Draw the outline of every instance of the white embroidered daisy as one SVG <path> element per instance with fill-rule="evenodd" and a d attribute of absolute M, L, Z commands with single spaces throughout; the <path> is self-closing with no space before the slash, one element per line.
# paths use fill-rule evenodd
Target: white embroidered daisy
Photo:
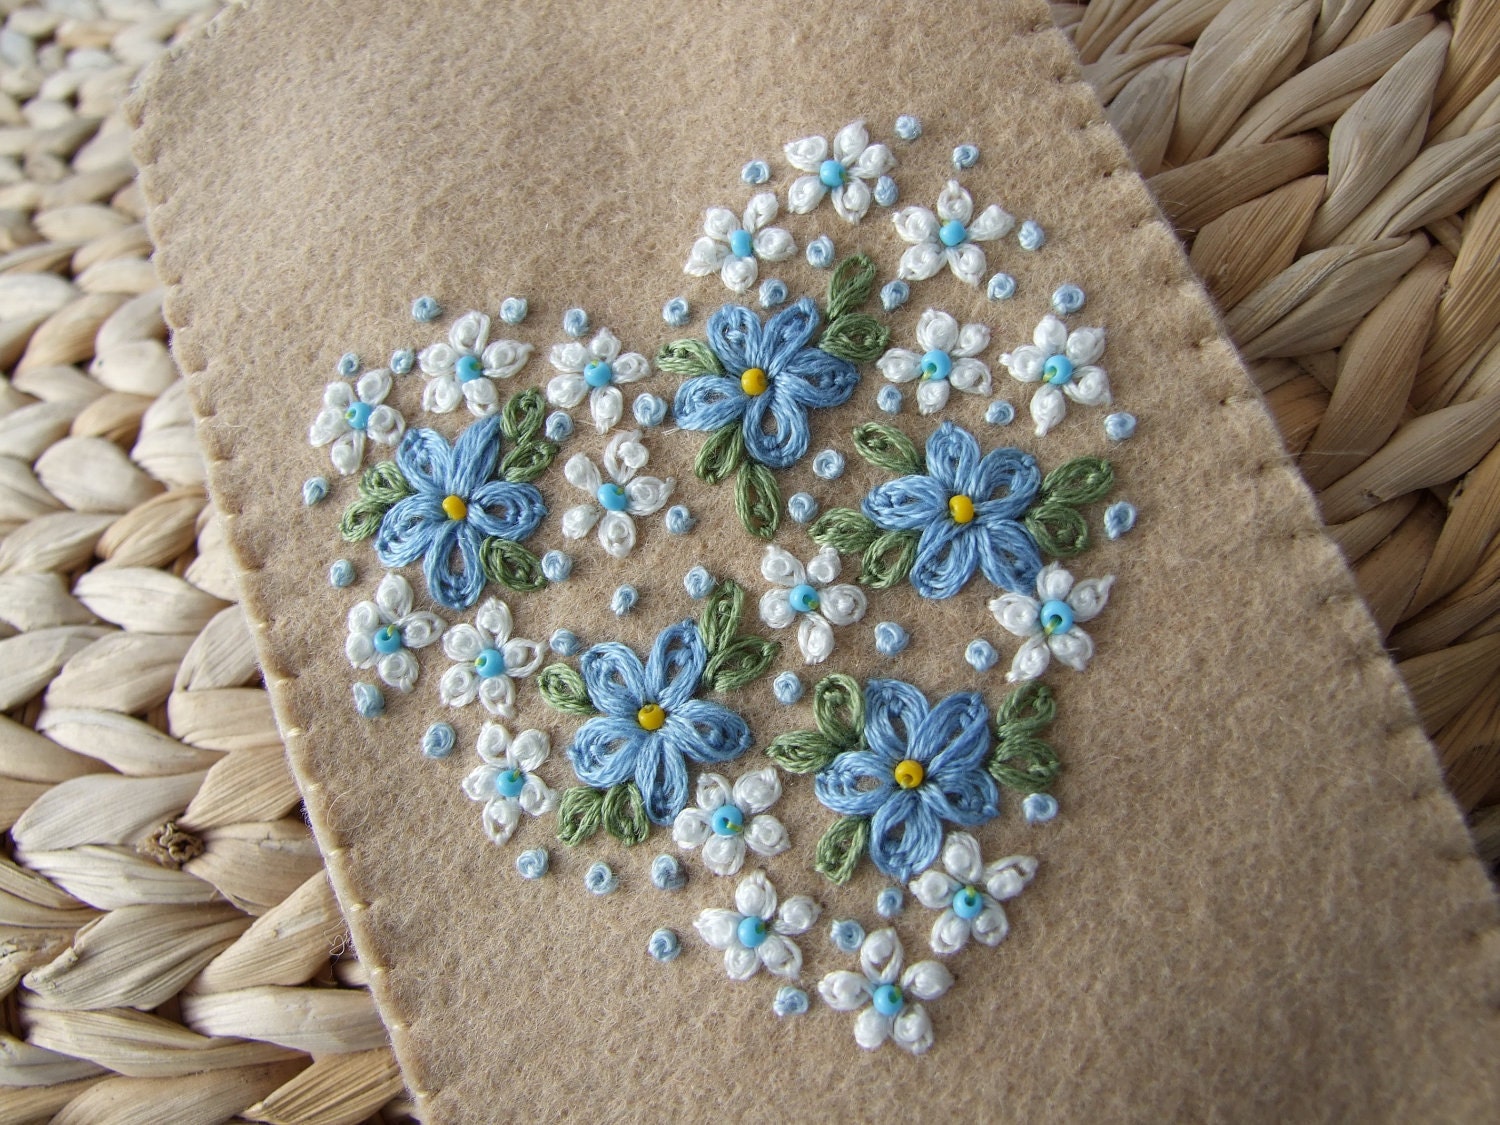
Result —
<path fill-rule="evenodd" d="M 913 206 L 902 209 L 892 217 L 898 233 L 910 245 L 900 260 L 897 276 L 903 280 L 922 280 L 932 277 L 947 263 L 955 277 L 972 286 L 979 284 L 987 267 L 985 252 L 977 243 L 1001 238 L 1014 227 L 1014 218 L 997 204 L 990 205 L 974 218 L 971 195 L 955 181 L 950 180 L 938 197 L 936 215 L 925 207 Z"/>
<path fill-rule="evenodd" d="M 463 791 L 473 800 L 485 802 L 482 821 L 488 838 L 497 845 L 507 843 L 518 824 L 521 812 L 537 817 L 551 811 L 556 805 L 558 795 L 534 774 L 550 755 L 550 740 L 544 732 L 529 728 L 513 738 L 507 728 L 498 723 L 485 722 L 477 740 L 477 753 L 482 762 L 462 782 Z"/>
<path fill-rule="evenodd" d="M 792 166 L 807 174 L 795 179 L 788 190 L 788 209 L 797 215 L 811 212 L 826 195 L 831 195 L 833 206 L 838 215 L 851 223 L 858 223 L 868 210 L 873 192 L 866 182 L 892 171 L 896 162 L 885 144 L 871 144 L 862 120 L 846 126 L 835 135 L 831 154 L 828 142 L 821 136 L 809 137 L 784 145 L 784 154 Z"/>
<path fill-rule="evenodd" d="M 992 947 L 1002 942 L 1009 932 L 1009 922 L 1000 903 L 1015 897 L 1031 882 L 1039 865 L 1035 857 L 1015 855 L 984 866 L 979 844 L 971 834 L 950 831 L 945 840 L 941 859 L 946 873 L 931 867 L 908 885 L 913 894 L 926 908 L 942 912 L 933 925 L 930 940 L 933 951 L 946 957 L 964 948 L 971 936 L 981 944 Z"/>
<path fill-rule="evenodd" d="M 346 654 L 353 668 L 364 670 L 374 668 L 383 682 L 401 692 L 411 692 L 418 676 L 419 665 L 413 651 L 437 641 L 447 624 L 431 612 L 413 612 L 413 590 L 404 577 L 387 572 L 378 586 L 373 600 L 359 602 L 348 612 Z"/>
<path fill-rule="evenodd" d="M 1037 580 L 1037 597 L 1008 593 L 988 601 L 989 608 L 1001 626 L 1011 633 L 1026 640 L 1015 656 L 1007 678 L 1010 683 L 1037 679 L 1047 670 L 1052 657 L 1076 671 L 1084 671 L 1094 653 L 1092 640 L 1078 625 L 1096 617 L 1105 607 L 1114 576 L 1075 582 L 1073 576 L 1056 562 L 1041 568 Z"/>
<path fill-rule="evenodd" d="M 884 928 L 868 935 L 860 947 L 861 972 L 843 971 L 830 972 L 819 982 L 819 991 L 825 1002 L 836 1011 L 847 1012 L 863 1008 L 855 1023 L 854 1035 L 858 1046 L 872 1051 L 889 1039 L 914 1055 L 926 1052 L 934 1044 L 931 1021 L 921 1001 L 937 1000 L 949 990 L 954 980 L 945 966 L 933 960 L 918 962 L 903 971 L 904 950 L 894 929 Z"/>
<path fill-rule="evenodd" d="M 377 369 L 365 372 L 355 385 L 342 381 L 327 384 L 322 408 L 309 429 L 309 439 L 311 446 L 320 447 L 331 444 L 330 459 L 335 468 L 343 475 L 354 474 L 362 465 L 367 439 L 392 447 L 399 442 L 405 430 L 405 422 L 401 414 L 384 402 L 392 387 L 392 377 L 390 371 Z"/>
<path fill-rule="evenodd" d="M 757 870 L 740 881 L 735 892 L 735 910 L 711 909 L 702 911 L 693 924 L 703 938 L 712 948 L 724 951 L 724 962 L 728 976 L 735 981 L 749 980 L 763 966 L 774 975 L 793 980 L 800 974 L 802 956 L 799 947 L 788 938 L 807 932 L 815 924 L 821 908 L 808 896 L 792 896 L 778 907 L 777 893 L 762 870 Z"/>
<path fill-rule="evenodd" d="M 533 350 L 531 345 L 503 339 L 489 343 L 490 317 L 477 311 L 470 311 L 457 319 L 450 328 L 448 342 L 433 343 L 419 354 L 418 363 L 427 380 L 422 399 L 424 411 L 448 414 L 463 402 L 476 417 L 492 414 L 500 407 L 495 380 L 510 378 L 523 367 Z"/>
<path fill-rule="evenodd" d="M 710 773 L 700 774 L 697 784 L 697 808 L 685 808 L 674 820 L 672 832 L 675 841 L 683 850 L 701 847 L 705 866 L 715 875 L 730 876 L 741 871 L 747 848 L 766 858 L 785 852 L 790 846 L 788 834 L 780 821 L 765 812 L 781 797 L 781 786 L 776 768 L 769 767 L 743 775 L 732 786 L 723 776 Z"/>
<path fill-rule="evenodd" d="M 442 638 L 443 652 L 455 663 L 442 676 L 439 686 L 442 701 L 450 707 L 461 708 L 478 699 L 490 714 L 509 719 L 514 715 L 515 679 L 531 675 L 541 663 L 543 653 L 539 642 L 512 637 L 513 621 L 508 604 L 492 596 L 479 606 L 473 624 L 461 623 L 450 627 Z"/>
<path fill-rule="evenodd" d="M 990 330 L 982 324 L 959 325 L 955 318 L 943 311 L 929 308 L 920 316 L 915 335 L 922 353 L 896 348 L 889 349 L 876 364 L 886 379 L 897 384 L 919 380 L 916 396 L 920 414 L 932 414 L 946 406 L 951 388 L 970 394 L 987 395 L 991 392 L 991 374 L 988 366 L 974 357 L 990 345 Z"/>
<path fill-rule="evenodd" d="M 773 192 L 764 192 L 753 197 L 745 209 L 742 221 L 727 208 L 715 207 L 707 209 L 704 227 L 705 235 L 695 241 L 684 270 L 688 275 L 701 277 L 718 272 L 724 284 L 734 292 L 743 293 L 753 285 L 758 275 L 757 258 L 769 262 L 783 262 L 795 254 L 796 248 L 791 235 L 784 229 L 767 226 L 778 214 L 778 200 Z"/>
<path fill-rule="evenodd" d="M 784 628 L 798 621 L 798 646 L 807 665 L 824 662 L 836 646 L 832 626 L 850 625 L 862 619 L 867 609 L 867 596 L 858 586 L 836 583 L 842 564 L 838 552 L 832 547 L 822 547 L 805 566 L 782 547 L 767 546 L 761 566 L 763 578 L 776 584 L 761 597 L 759 606 L 761 619 L 772 628 Z"/>
<path fill-rule="evenodd" d="M 597 431 L 603 434 L 620 421 L 624 411 L 624 400 L 620 385 L 637 382 L 649 374 L 649 365 L 643 356 L 634 352 L 621 353 L 620 340 L 605 327 L 586 345 L 577 340 L 552 346 L 549 361 L 559 373 L 549 381 L 546 392 L 548 402 L 566 409 L 574 407 L 588 394 L 591 414 Z"/>
<path fill-rule="evenodd" d="M 586 455 L 578 454 L 569 459 L 564 468 L 566 480 L 591 497 L 591 502 L 572 507 L 563 515 L 562 528 L 564 536 L 570 539 L 581 539 L 597 524 L 598 539 L 605 552 L 614 558 L 625 558 L 636 543 L 635 517 L 653 515 L 665 505 L 675 485 L 675 480 L 635 475 L 647 463 L 649 455 L 636 430 L 616 434 L 607 444 L 603 457 L 604 467 L 610 479 L 605 481 L 598 468 Z"/>
<path fill-rule="evenodd" d="M 1048 314 L 1039 322 L 1033 336 L 1034 344 L 1020 346 L 1014 352 L 1001 355 L 1001 361 L 1016 380 L 1026 383 L 1042 382 L 1032 399 L 1030 409 L 1038 436 L 1043 436 L 1065 417 L 1067 398 L 1081 405 L 1107 405 L 1112 401 L 1106 370 L 1095 365 L 1106 347 L 1103 328 L 1080 328 L 1070 332 L 1056 316 Z"/>

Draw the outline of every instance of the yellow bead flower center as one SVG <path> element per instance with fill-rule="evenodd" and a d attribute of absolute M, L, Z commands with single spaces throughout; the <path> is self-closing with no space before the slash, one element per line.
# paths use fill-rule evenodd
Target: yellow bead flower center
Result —
<path fill-rule="evenodd" d="M 893 771 L 893 777 L 898 786 L 904 789 L 913 789 L 920 785 L 925 777 L 925 770 L 922 764 L 912 759 L 907 759 L 898 763 Z"/>
<path fill-rule="evenodd" d="M 753 396 L 763 394 L 768 386 L 768 375 L 763 369 L 756 367 L 747 368 L 741 375 L 741 388 L 748 394 Z"/>
<path fill-rule="evenodd" d="M 468 509 L 466 501 L 458 495 L 450 494 L 442 502 L 441 506 L 445 514 L 452 520 L 463 520 L 467 517 Z"/>
<path fill-rule="evenodd" d="M 648 703 L 638 711 L 637 718 L 639 725 L 647 731 L 657 731 L 665 724 L 666 713 L 660 705 L 655 703 Z"/>
<path fill-rule="evenodd" d="M 949 503 L 950 514 L 955 522 L 959 524 L 966 524 L 972 521 L 975 515 L 975 505 L 971 498 L 965 495 L 959 494 L 951 497 Z"/>

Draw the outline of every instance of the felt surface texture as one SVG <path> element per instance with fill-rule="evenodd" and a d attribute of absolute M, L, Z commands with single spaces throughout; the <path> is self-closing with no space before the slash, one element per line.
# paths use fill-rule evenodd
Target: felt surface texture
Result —
<path fill-rule="evenodd" d="M 175 353 L 190 381 L 217 506 L 244 574 L 244 602 L 308 810 L 410 1086 L 429 1122 L 568 1117 L 649 1121 L 749 1115 L 761 1120 L 1495 1120 L 1500 1082 L 1493 1060 L 1500 987 L 1496 902 L 1407 699 L 1340 559 L 1196 282 L 1041 3 L 604 3 L 315 5 L 266 0 L 230 10 L 207 34 L 160 65 L 133 106 Z M 851 1016 L 824 1008 L 778 1021 L 770 1008 L 779 979 L 733 983 L 690 925 L 700 908 L 731 906 L 736 880 L 713 878 L 662 829 L 630 851 L 601 836 L 571 852 L 552 839 L 552 820 L 525 820 L 509 846 L 491 846 L 460 787 L 484 712 L 445 710 L 436 696 L 446 657 L 426 649 L 418 689 L 371 723 L 353 715 L 344 618 L 381 575 L 370 546 L 339 541 L 336 519 L 355 492 L 305 436 L 342 352 L 378 357 L 445 338 L 447 322 L 414 324 L 411 299 L 432 293 L 452 315 L 526 295 L 530 318 L 492 331 L 538 347 L 502 395 L 546 383 L 564 309 L 577 305 L 648 357 L 664 340 L 702 333 L 705 316 L 733 295 L 681 271 L 707 205 L 744 207 L 743 161 L 769 159 L 782 200 L 791 177 L 780 145 L 860 118 L 897 154 L 902 203 L 934 204 L 956 143 L 978 144 L 982 161 L 960 177 L 979 207 L 995 201 L 1048 231 L 1041 253 L 991 242 L 989 266 L 1016 274 L 1019 296 L 1000 305 L 942 273 L 888 319 L 902 347 L 927 306 L 991 325 L 995 391 L 1019 408 L 1009 429 L 983 422 L 985 400 L 956 393 L 940 416 L 881 415 L 873 364 L 847 406 L 814 414 L 812 450 L 839 447 L 850 467 L 838 482 L 815 479 L 809 458 L 777 478 L 828 506 L 852 506 L 881 475 L 852 454 L 852 425 L 887 420 L 922 440 L 941 417 L 1036 454 L 1046 470 L 1077 454 L 1108 454 L 1141 525 L 1115 543 L 1101 536 L 1103 504 L 1089 511 L 1098 542 L 1070 570 L 1119 576 L 1085 675 L 1054 667 L 1063 813 L 1045 828 L 1025 825 L 1015 796 L 978 834 L 987 860 L 1026 851 L 1041 860 L 1037 881 L 1009 906 L 1011 937 L 952 958 L 956 987 L 930 1006 L 938 1042 L 926 1057 L 856 1047 Z M 699 527 L 680 539 L 651 516 L 627 561 L 561 538 L 559 515 L 579 497 L 561 478 L 566 456 L 603 449 L 584 406 L 543 489 L 553 513 L 527 546 L 564 548 L 578 560 L 571 580 L 530 596 L 508 593 L 519 635 L 544 641 L 555 627 L 645 650 L 660 627 L 698 613 L 680 579 L 694 563 L 744 584 L 753 632 L 762 546 L 737 526 L 730 485 L 707 487 L 690 470 L 704 434 L 650 430 L 651 473 L 674 478 Z M 877 594 L 822 669 L 804 669 L 790 630 L 774 670 L 901 677 L 935 696 L 975 688 L 996 704 L 1016 644 L 983 610 L 994 590 L 978 578 L 958 598 L 924 602 L 906 585 Z M 1105 443 L 1102 410 L 1072 405 L 1062 426 L 1038 440 L 998 354 L 1028 341 L 1054 286 L 1083 285 L 1089 305 L 1071 324 L 1104 325 L 1115 404 L 1142 419 L 1131 442 Z M 792 777 L 779 806 L 795 847 L 765 865 L 780 894 L 812 893 L 826 912 L 802 939 L 804 988 L 854 961 L 828 942 L 830 920 L 855 916 L 872 930 L 881 877 L 866 860 L 845 889 L 811 871 L 811 846 L 833 817 Z M 820 301 L 828 278 L 799 252 L 817 233 L 874 256 L 887 280 L 903 247 L 881 207 L 851 227 L 824 203 L 811 215 L 778 218 L 798 239 L 798 258 L 761 271 Z M 810 702 L 776 704 L 767 676 L 731 699 L 757 740 L 730 775 L 767 764 L 759 748 L 782 730 L 812 727 Z M 547 781 L 566 787 L 569 721 L 521 683 L 519 722 L 553 734 Z M 469 415 L 424 416 L 416 373 L 392 394 L 410 422 L 454 434 Z M 898 923 L 910 962 L 925 957 L 932 917 L 910 894 Z M 436 762 L 416 751 L 427 724 L 446 717 L 459 729 L 459 752 Z M 651 858 L 677 852 L 691 881 L 675 896 L 649 886 Z M 885 619 L 905 624 L 913 644 L 895 660 L 876 654 L 871 631 Z M 582 873 L 596 857 L 614 865 L 622 887 L 604 899 L 585 894 Z M 682 936 L 683 956 L 666 966 L 645 956 L 646 937 L 663 924 Z M 553 874 L 527 884 L 513 860 L 528 846 L 549 846 Z M 976 636 L 995 642 L 1003 662 L 981 676 L 961 656 Z M 328 504 L 304 508 L 301 482 L 319 472 L 337 483 Z M 695 309 L 684 331 L 662 324 L 661 303 L 683 293 Z M 626 580 L 641 591 L 636 612 L 616 620 L 608 595 Z M 331 590 L 326 567 L 343 555 L 357 564 L 355 587 Z M 815 546 L 786 519 L 776 541 L 806 560 Z M 890 128 L 900 112 L 920 116 L 925 135 L 908 146 Z M 678 380 L 656 371 L 629 390 L 670 396 Z"/>

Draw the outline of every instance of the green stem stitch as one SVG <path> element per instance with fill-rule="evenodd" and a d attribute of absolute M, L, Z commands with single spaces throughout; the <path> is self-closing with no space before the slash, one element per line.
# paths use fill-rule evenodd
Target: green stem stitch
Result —
<path fill-rule="evenodd" d="M 1009 695 L 997 708 L 994 727 L 997 743 L 987 767 L 990 774 L 1000 784 L 1025 793 L 1043 792 L 1050 787 L 1061 769 L 1060 761 L 1053 747 L 1038 736 L 1055 719 L 1057 707 L 1053 694 L 1047 686 L 1033 681 L 1025 684 Z"/>
<path fill-rule="evenodd" d="M 856 364 L 872 362 L 883 354 L 889 343 L 890 329 L 875 318 L 855 311 L 872 295 L 876 273 L 874 262 L 867 255 L 854 255 L 841 262 L 830 281 L 827 303 L 827 325 L 818 342 L 818 347 L 829 354 Z"/>
<path fill-rule="evenodd" d="M 532 483 L 551 466 L 558 452 L 558 446 L 552 442 L 529 439 L 518 440 L 503 456 L 499 471 L 500 478 L 513 483 Z"/>
<path fill-rule="evenodd" d="M 542 432 L 546 410 L 546 403 L 540 392 L 533 388 L 521 392 L 511 397 L 502 412 L 501 429 L 506 439 L 514 445 L 531 441 Z"/>
<path fill-rule="evenodd" d="M 591 837 L 602 827 L 604 794 L 590 787 L 576 786 L 568 789 L 562 794 L 558 808 L 558 839 L 571 848 Z"/>
<path fill-rule="evenodd" d="M 873 292 L 876 270 L 873 260 L 867 255 L 853 255 L 841 262 L 835 270 L 830 280 L 827 302 L 827 317 L 831 323 L 856 310 L 867 301 Z"/>
<path fill-rule="evenodd" d="M 645 840 L 650 832 L 650 824 L 641 795 L 633 780 L 613 786 L 604 794 L 601 809 L 602 824 L 608 834 L 623 842 L 627 846 L 633 846 Z"/>
<path fill-rule="evenodd" d="M 922 534 L 916 531 L 894 531 L 882 533 L 864 550 L 861 562 L 860 582 L 873 589 L 888 589 L 907 579 L 915 564 Z"/>
<path fill-rule="evenodd" d="M 539 559 L 530 551 L 516 542 L 496 537 L 489 537 L 483 540 L 480 550 L 480 564 L 487 578 L 519 592 L 530 592 L 544 588 L 547 584 Z"/>
<path fill-rule="evenodd" d="M 592 717 L 598 713 L 591 701 L 583 678 L 577 671 L 565 664 L 555 663 L 544 668 L 538 676 L 537 682 L 539 692 L 550 706 L 563 713 L 577 716 Z"/>
<path fill-rule="evenodd" d="M 815 773 L 827 767 L 841 751 L 840 747 L 833 744 L 825 735 L 818 731 L 801 730 L 784 733 L 776 737 L 764 752 L 782 768 L 793 774 L 804 774 Z"/>
<path fill-rule="evenodd" d="M 665 372 L 687 378 L 709 375 L 723 375 L 723 369 L 717 357 L 705 341 L 690 338 L 669 342 L 661 347 L 656 358 L 657 367 Z"/>
<path fill-rule="evenodd" d="M 820 680 L 814 689 L 813 712 L 818 728 L 829 743 L 840 751 L 858 749 L 862 743 L 865 724 L 863 691 L 856 680 L 844 673 L 833 673 Z"/>
<path fill-rule="evenodd" d="M 1081 457 L 1069 461 L 1055 469 L 1044 479 L 1036 500 L 1023 518 L 1026 527 L 1044 554 L 1054 558 L 1071 558 L 1087 550 L 1092 542 L 1086 520 L 1077 509 L 1082 505 L 1103 499 L 1114 486 L 1113 466 L 1105 459 L 1094 457 Z"/>
<path fill-rule="evenodd" d="M 857 510 L 845 508 L 835 508 L 826 512 L 814 522 L 809 533 L 812 539 L 821 546 L 830 546 L 841 554 L 861 554 L 880 536 L 880 530 L 871 519 Z"/>
<path fill-rule="evenodd" d="M 862 854 L 867 850 L 870 834 L 870 818 L 846 816 L 836 821 L 819 840 L 815 850 L 815 869 L 836 884 L 844 884 L 849 880 Z"/>
<path fill-rule="evenodd" d="M 726 580 L 717 584 L 707 597 L 700 615 L 699 630 L 709 653 L 716 652 L 730 641 L 739 630 L 743 619 L 744 590 L 739 584 L 731 580 Z"/>
<path fill-rule="evenodd" d="M 740 468 L 745 459 L 745 448 L 742 430 L 738 423 L 731 423 L 713 432 L 700 448 L 695 461 L 694 470 L 696 475 L 706 483 L 716 485 Z"/>
<path fill-rule="evenodd" d="M 874 422 L 858 425 L 853 432 L 854 448 L 869 463 L 901 476 L 920 475 L 926 472 L 925 457 L 905 434 L 891 426 Z"/>
<path fill-rule="evenodd" d="M 736 478 L 735 507 L 742 524 L 749 533 L 762 539 L 771 540 L 779 526 L 781 505 L 780 489 L 772 473 L 765 466 L 746 458 L 741 462 Z"/>
<path fill-rule="evenodd" d="M 359 499 L 350 504 L 341 519 L 340 531 L 346 541 L 354 542 L 369 538 L 375 534 L 387 511 L 398 502 L 414 493 L 394 460 L 387 460 L 370 467 L 362 474 L 358 484 Z"/>
<path fill-rule="evenodd" d="M 740 632 L 744 608 L 744 590 L 735 581 L 725 580 L 717 585 L 707 598 L 700 616 L 699 631 L 709 655 L 701 682 L 708 689 L 721 692 L 737 690 L 763 674 L 774 660 L 780 645 L 756 636 Z"/>

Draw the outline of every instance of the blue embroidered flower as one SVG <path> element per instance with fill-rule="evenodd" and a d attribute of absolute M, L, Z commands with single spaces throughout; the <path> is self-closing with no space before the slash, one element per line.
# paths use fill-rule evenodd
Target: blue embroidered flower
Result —
<path fill-rule="evenodd" d="M 1034 584 L 1042 563 L 1039 547 L 1020 519 L 1035 499 L 1042 479 L 1034 457 L 1011 448 L 1000 448 L 982 456 L 973 435 L 946 421 L 927 439 L 925 474 L 905 476 L 875 487 L 863 501 L 862 510 L 881 530 L 922 532 L 910 579 L 921 596 L 934 599 L 950 598 L 966 585 L 978 568 L 991 583 L 1011 592 L 1026 592 Z"/>
<path fill-rule="evenodd" d="M 669 825 L 686 804 L 688 793 L 687 759 L 701 764 L 726 762 L 741 756 L 751 745 L 750 731 L 743 718 L 723 706 L 694 698 L 708 659 L 707 649 L 695 623 L 686 621 L 661 631 L 645 664 L 625 645 L 612 642 L 596 645 L 581 656 L 579 666 L 590 700 L 601 715 L 583 724 L 567 754 L 578 777 L 585 784 L 602 790 L 634 779 L 651 821 Z"/>
<path fill-rule="evenodd" d="M 866 686 L 863 748 L 840 753 L 815 775 L 815 792 L 821 803 L 840 815 L 870 818 L 869 854 L 879 869 L 896 880 L 907 881 L 937 860 L 943 839 L 943 823 L 974 827 L 998 815 L 999 790 L 984 766 L 991 743 L 986 704 L 977 692 L 961 692 L 946 697 L 933 708 L 918 690 L 897 680 L 870 680 Z"/>
<path fill-rule="evenodd" d="M 806 453 L 810 439 L 808 410 L 841 405 L 850 398 L 860 378 L 853 364 L 810 345 L 822 319 L 812 300 L 805 297 L 762 323 L 749 308 L 724 305 L 708 319 L 708 343 L 725 372 L 688 379 L 675 396 L 674 415 L 679 425 L 689 430 L 712 431 L 739 422 L 747 451 L 752 459 L 775 470 L 790 467 Z"/>
<path fill-rule="evenodd" d="M 521 542 L 535 530 L 548 511 L 539 492 L 533 485 L 492 479 L 501 451 L 499 414 L 486 417 L 466 428 L 452 444 L 431 429 L 410 429 L 396 452 L 396 463 L 413 494 L 397 502 L 383 517 L 374 543 L 377 556 L 386 567 L 401 567 L 422 559 L 429 592 L 438 603 L 457 610 L 475 604 L 486 580 L 480 561 L 480 548 L 486 537 Z"/>

